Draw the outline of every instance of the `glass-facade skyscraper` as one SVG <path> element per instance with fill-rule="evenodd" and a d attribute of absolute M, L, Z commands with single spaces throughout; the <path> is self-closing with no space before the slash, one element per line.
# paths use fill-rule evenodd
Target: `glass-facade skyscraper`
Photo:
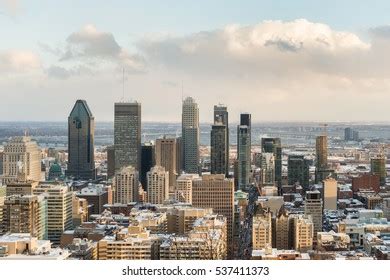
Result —
<path fill-rule="evenodd" d="M 66 175 L 74 178 L 87 180 L 96 178 L 96 172 L 94 158 L 94 128 L 95 130 L 94 117 L 85 100 L 77 100 L 68 118 L 68 163 Z"/>
<path fill-rule="evenodd" d="M 199 110 L 198 105 L 192 97 L 188 97 L 183 101 L 182 108 L 182 126 L 183 164 L 184 171 L 187 173 L 192 173 L 197 174 L 199 171 L 199 132 L 200 134 L 199 125 Z"/>

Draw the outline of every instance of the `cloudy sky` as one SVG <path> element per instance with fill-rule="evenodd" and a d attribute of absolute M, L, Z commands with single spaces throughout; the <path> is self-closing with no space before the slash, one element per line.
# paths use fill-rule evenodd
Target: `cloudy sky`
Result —
<path fill-rule="evenodd" d="M 0 121 L 38 120 L 43 121 L 64 121 L 76 99 L 86 99 L 97 121 L 113 121 L 113 103 L 122 99 L 123 84 L 122 80 L 123 68 L 125 73 L 125 100 L 136 100 L 142 103 L 143 121 L 180 121 L 182 94 L 194 97 L 200 105 L 201 121 L 211 122 L 213 104 L 224 103 L 229 107 L 232 121 L 237 121 L 239 112 L 251 112 L 254 121 L 390 121 L 390 21 L 390 1 L 329 0 L 325 1 L 300 0 L 295 1 L 269 0 L 228 1 L 224 0 L 202 1 L 170 0 L 158 1 L 50 0 L 0 0 Z"/>

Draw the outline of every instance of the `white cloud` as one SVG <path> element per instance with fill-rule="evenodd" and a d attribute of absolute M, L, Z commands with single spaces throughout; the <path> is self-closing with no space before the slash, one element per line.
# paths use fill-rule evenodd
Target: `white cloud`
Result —
<path fill-rule="evenodd" d="M 39 70 L 41 67 L 41 63 L 40 59 L 38 55 L 30 51 L 18 50 L 7 50 L 5 51 L 0 51 L 0 72 L 5 72 L 9 74 L 16 73 L 29 72 L 35 70 Z"/>

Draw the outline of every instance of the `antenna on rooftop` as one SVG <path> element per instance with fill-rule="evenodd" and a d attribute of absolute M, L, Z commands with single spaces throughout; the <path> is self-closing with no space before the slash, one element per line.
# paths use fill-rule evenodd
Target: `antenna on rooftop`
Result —
<path fill-rule="evenodd" d="M 182 81 L 182 103 L 184 99 L 184 90 L 183 79 Z"/>

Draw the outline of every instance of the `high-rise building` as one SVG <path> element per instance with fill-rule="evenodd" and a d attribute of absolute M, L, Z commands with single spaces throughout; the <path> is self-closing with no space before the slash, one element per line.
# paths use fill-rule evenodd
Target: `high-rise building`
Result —
<path fill-rule="evenodd" d="M 192 203 L 194 207 L 209 208 L 213 209 L 214 213 L 225 216 L 227 219 L 227 231 L 229 251 L 229 255 L 232 256 L 234 216 L 234 183 L 233 179 L 227 179 L 222 173 L 217 175 L 204 175 L 200 178 L 193 180 L 192 191 Z"/>
<path fill-rule="evenodd" d="M 250 181 L 251 161 L 251 115 L 246 113 L 240 115 L 240 124 L 237 128 L 237 175 L 238 189 L 243 190 L 241 189 L 246 189 L 249 185 Z"/>
<path fill-rule="evenodd" d="M 6 197 L 2 209 L 3 217 L 1 225 L 1 230 L 3 233 L 30 233 L 32 237 L 36 237 L 40 240 L 47 239 L 47 218 L 48 214 L 47 203 L 44 196 L 28 195 L 25 196 L 15 195 Z"/>
<path fill-rule="evenodd" d="M 264 249 L 270 246 L 272 246 L 272 221 L 271 212 L 264 211 L 266 212 L 260 214 L 256 214 L 253 218 L 252 233 L 252 239 L 253 249 L 255 250 L 259 250 Z"/>
<path fill-rule="evenodd" d="M 134 167 L 139 171 L 141 167 L 141 104 L 137 102 L 129 103 L 120 102 L 122 103 L 115 103 L 114 108 L 114 135 L 115 157 L 115 170 L 119 170 L 123 167 L 126 167 L 130 165 Z"/>
<path fill-rule="evenodd" d="M 6 195 L 6 186 L 1 186 L 0 184 L 0 223 L 1 223 L 3 215 L 2 208 L 2 207 L 4 204 L 5 199 Z M 1 232 L 1 228 L 0 230 Z"/>
<path fill-rule="evenodd" d="M 227 106 L 221 105 L 214 105 L 214 125 L 212 125 L 211 136 L 211 174 L 225 174 L 227 177 L 229 174 L 229 128 L 228 115 Z"/>
<path fill-rule="evenodd" d="M 23 137 L 13 137 L 5 144 L 3 154 L 3 173 L 1 177 L 3 184 L 11 183 L 17 181 L 23 182 L 24 181 L 41 181 L 41 151 L 35 141 L 32 141 L 30 137 L 25 136 Z"/>
<path fill-rule="evenodd" d="M 183 101 L 182 108 L 182 129 L 183 161 L 183 168 L 186 173 L 195 173 L 195 174 L 199 172 L 199 132 L 200 134 L 199 125 L 199 110 L 198 105 L 192 97 L 188 97 Z"/>
<path fill-rule="evenodd" d="M 283 211 L 279 211 L 278 215 L 275 218 L 275 247 L 280 250 L 284 249 L 286 250 L 292 248 L 292 239 L 291 241 L 289 237 L 290 235 L 290 228 L 289 217 L 288 213 L 284 210 Z"/>
<path fill-rule="evenodd" d="M 107 147 L 107 176 L 108 178 L 112 178 L 115 174 L 115 150 L 114 145 L 112 145 Z"/>
<path fill-rule="evenodd" d="M 378 175 L 380 178 L 380 184 L 383 185 L 386 183 L 386 178 L 387 174 L 386 169 L 386 160 L 385 156 L 381 155 L 376 156 L 378 157 L 371 158 L 371 174 L 374 175 Z"/>
<path fill-rule="evenodd" d="M 141 184 L 144 190 L 147 191 L 147 172 L 149 172 L 152 167 L 156 165 L 155 160 L 155 147 L 154 143 L 150 141 L 151 142 L 146 142 L 142 144 L 141 149 L 141 169 L 139 173 L 140 179 Z"/>
<path fill-rule="evenodd" d="M 0 151 L 0 183 L 1 181 L 1 176 L 3 173 L 3 155 L 4 155 L 3 151 Z"/>
<path fill-rule="evenodd" d="M 156 139 L 156 165 L 161 166 L 165 168 L 165 170 L 169 172 L 169 182 L 170 192 L 173 193 L 177 175 L 178 175 L 177 168 L 177 145 L 176 138 L 166 138 L 165 136 L 161 139 Z"/>
<path fill-rule="evenodd" d="M 306 158 L 302 155 L 289 155 L 288 158 L 288 185 L 292 185 L 298 182 L 306 189 L 310 188 L 309 187 L 309 183 L 310 177 L 309 169 L 310 165 L 309 160 L 305 159 Z"/>
<path fill-rule="evenodd" d="M 154 204 L 162 204 L 169 199 L 169 172 L 164 170 L 166 168 L 159 166 L 154 166 L 147 174 L 147 180 L 148 190 L 147 192 L 148 202 Z"/>
<path fill-rule="evenodd" d="M 275 184 L 275 158 L 273 153 L 262 153 L 258 155 L 259 159 L 259 164 L 261 175 L 261 184 L 264 186 L 274 186 Z"/>
<path fill-rule="evenodd" d="M 344 134 L 344 140 L 347 141 L 357 141 L 361 140 L 359 138 L 359 132 L 349 127 L 347 127 L 346 129 L 345 127 Z"/>
<path fill-rule="evenodd" d="M 324 203 L 324 209 L 331 210 L 337 210 L 337 185 L 338 185 L 337 181 L 333 178 L 328 178 L 324 180 L 323 179 L 323 183 Z"/>
<path fill-rule="evenodd" d="M 138 172 L 133 166 L 126 166 L 128 167 L 123 167 L 118 171 L 116 172 L 115 177 L 115 182 L 114 201 L 115 203 L 126 204 L 133 202 L 137 202 L 139 198 L 138 195 L 139 194 L 138 189 L 139 185 Z"/>
<path fill-rule="evenodd" d="M 77 100 L 68 118 L 68 164 L 66 172 L 66 175 L 78 179 L 96 179 L 96 173 L 94 157 L 94 133 L 95 125 L 92 113 L 85 100 Z"/>
<path fill-rule="evenodd" d="M 60 242 L 61 235 L 64 231 L 72 229 L 72 198 L 73 194 L 66 185 L 40 185 L 34 189 L 34 194 L 37 195 L 44 194 L 47 200 L 47 206 L 48 212 L 47 221 L 48 235 L 48 239 L 55 244 L 59 244 Z"/>
<path fill-rule="evenodd" d="M 175 188 L 175 200 L 183 203 L 187 203 L 192 204 L 192 181 L 197 178 L 199 178 L 199 174 L 182 174 L 177 178 Z"/>
<path fill-rule="evenodd" d="M 318 183 L 324 180 L 326 177 L 325 171 L 328 170 L 328 152 L 327 141 L 327 137 L 326 135 L 316 136 L 316 165 L 315 178 L 315 182 Z"/>
<path fill-rule="evenodd" d="M 322 232 L 323 226 L 323 202 L 321 197 L 321 193 L 317 190 L 313 191 L 306 191 L 305 208 L 304 212 L 306 216 L 311 216 L 313 224 L 313 235 L 315 239 L 317 235 L 317 232 Z"/>
<path fill-rule="evenodd" d="M 261 148 L 263 153 L 274 153 L 275 169 L 275 182 L 280 192 L 282 185 L 282 149 L 281 142 L 280 138 L 262 138 L 261 141 Z"/>
<path fill-rule="evenodd" d="M 302 215 L 298 214 L 300 215 L 296 215 L 292 216 L 293 233 L 294 241 L 294 249 L 301 252 L 306 252 L 313 249 L 313 224 L 312 220 L 310 216 Z"/>

